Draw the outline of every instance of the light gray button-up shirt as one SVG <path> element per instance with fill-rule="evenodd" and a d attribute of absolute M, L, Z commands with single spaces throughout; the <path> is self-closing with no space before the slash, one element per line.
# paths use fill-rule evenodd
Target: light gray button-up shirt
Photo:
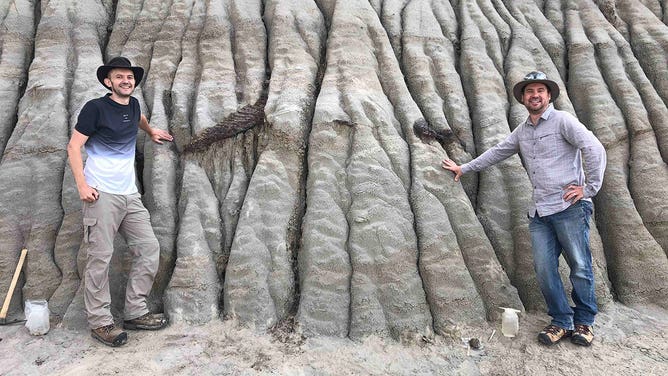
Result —
<path fill-rule="evenodd" d="M 507 138 L 468 163 L 462 165 L 462 173 L 473 171 L 480 171 L 505 159 L 519 152 L 532 184 L 533 194 L 533 204 L 529 211 L 529 216 L 533 217 L 536 212 L 542 217 L 563 211 L 572 204 L 563 199 L 566 187 L 571 184 L 584 186 L 584 199 L 589 201 L 600 190 L 606 165 L 606 152 L 599 140 L 587 128 L 568 112 L 556 110 L 551 103 L 541 116 L 536 126 L 532 125 L 529 118 L 518 126 Z M 581 160 L 584 155 L 584 166 Z"/>

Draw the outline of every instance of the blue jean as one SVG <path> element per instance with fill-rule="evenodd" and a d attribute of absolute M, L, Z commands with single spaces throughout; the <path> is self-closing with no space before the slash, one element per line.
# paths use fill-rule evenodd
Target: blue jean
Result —
<path fill-rule="evenodd" d="M 548 313 L 552 318 L 552 324 L 562 328 L 572 330 L 575 324 L 593 325 L 595 316 L 598 311 L 596 301 L 591 252 L 589 245 L 589 219 L 592 213 L 592 204 L 588 201 L 581 200 L 561 212 L 542 217 L 535 215 L 529 224 L 534 258 L 534 267 L 541 291 L 545 299 L 548 309 Z M 570 306 L 558 271 L 559 257 L 562 252 L 566 261 L 570 268 L 570 280 L 573 287 L 571 295 L 575 307 Z"/>

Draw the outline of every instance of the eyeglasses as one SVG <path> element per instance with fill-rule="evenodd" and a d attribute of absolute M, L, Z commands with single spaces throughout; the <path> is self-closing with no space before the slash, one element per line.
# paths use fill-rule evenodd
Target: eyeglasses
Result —
<path fill-rule="evenodd" d="M 545 73 L 538 71 L 534 71 L 529 73 L 524 77 L 524 80 L 547 80 L 547 77 Z"/>

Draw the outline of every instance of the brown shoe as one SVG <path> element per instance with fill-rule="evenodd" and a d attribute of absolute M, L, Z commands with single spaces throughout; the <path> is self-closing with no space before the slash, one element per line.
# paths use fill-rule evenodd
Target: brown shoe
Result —
<path fill-rule="evenodd" d="M 160 313 L 155 314 L 148 313 L 136 318 L 124 321 L 124 328 L 130 330 L 156 330 L 161 329 L 168 324 L 168 320 L 164 314 Z"/>
<path fill-rule="evenodd" d="M 565 337 L 571 336 L 571 331 L 554 325 L 550 324 L 541 331 L 538 336 L 538 340 L 542 343 L 549 346 L 555 344 Z"/>
<path fill-rule="evenodd" d="M 127 342 L 128 337 L 126 332 L 117 327 L 113 324 L 111 324 L 91 330 L 91 336 L 98 340 L 106 345 L 113 347 L 117 347 L 123 345 Z"/>
<path fill-rule="evenodd" d="M 582 324 L 576 324 L 571 340 L 572 343 L 583 346 L 590 346 L 593 341 L 594 337 L 593 331 L 591 326 L 586 325 Z"/>

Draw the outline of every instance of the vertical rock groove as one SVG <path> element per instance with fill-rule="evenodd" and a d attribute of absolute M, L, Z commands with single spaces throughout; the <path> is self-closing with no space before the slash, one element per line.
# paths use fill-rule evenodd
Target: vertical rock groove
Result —
<path fill-rule="evenodd" d="M 1 17 L 0 30 L 0 91 L 3 99 L 0 105 L 0 154 L 1 156 L 17 121 L 17 114 L 16 109 L 21 94 L 26 86 L 29 61 L 32 56 L 34 25 L 36 21 L 34 17 L 34 1 L 25 0 L 23 1 L 8 1 L 0 6 Z"/>
<path fill-rule="evenodd" d="M 397 336 L 407 330 L 423 330 L 431 321 L 417 268 L 417 247 L 408 200 L 408 168 L 407 147 L 401 136 L 402 131 L 394 113 L 392 104 L 385 96 L 382 84 L 382 68 L 387 62 L 387 55 L 381 56 L 375 36 L 385 36 L 375 12 L 366 2 L 358 1 L 341 6 L 342 2 L 322 8 L 332 9 L 328 16 L 331 26 L 327 43 L 327 67 L 315 111 L 309 147 L 309 172 L 307 184 L 307 208 L 304 229 L 313 229 L 312 238 L 334 238 L 329 244 L 343 246 L 351 258 L 337 257 L 340 262 L 329 263 L 327 272 L 350 271 L 350 326 L 347 334 L 354 338 L 373 333 Z M 311 203 L 311 187 L 322 187 L 324 197 L 331 197 L 340 216 L 337 220 L 329 215 L 320 203 Z M 329 180 L 331 184 L 318 185 L 320 180 Z M 382 224 L 378 221 L 382 218 L 388 219 Z M 338 311 L 345 314 L 345 308 Z"/>
<path fill-rule="evenodd" d="M 526 209 L 530 201 L 529 180 L 521 165 L 519 157 L 514 156 L 479 174 L 479 186 L 476 211 L 484 228 L 503 267 L 516 287 L 526 306 L 533 308 L 541 302 L 533 275 L 525 272 L 527 268 L 523 267 L 516 273 L 518 266 L 529 264 L 532 258 L 528 230 L 526 223 Z M 481 36 L 490 32 L 483 28 L 489 23 L 483 22 L 478 25 L 475 18 L 470 15 L 470 9 L 473 5 L 460 5 L 459 13 L 462 26 L 461 61 L 461 74 L 476 79 L 464 80 L 464 89 L 467 97 L 473 98 L 469 103 L 472 113 L 472 119 L 477 151 L 481 153 L 502 140 L 509 134 L 510 129 L 506 115 L 508 104 L 505 85 L 502 77 L 494 73 L 501 61 L 494 62 L 487 52 L 488 44 Z M 515 258 L 519 261 L 521 265 L 515 265 Z"/>
<path fill-rule="evenodd" d="M 178 319 L 189 322 L 206 322 L 216 318 L 223 312 L 221 290 L 228 273 L 238 267 L 238 255 L 233 242 L 241 208 L 255 163 L 255 135 L 259 130 L 254 129 L 244 133 L 232 133 L 230 137 L 213 144 L 198 158 L 182 157 L 183 171 L 179 206 L 181 219 L 178 225 L 176 266 L 167 291 L 168 311 L 176 313 Z M 194 137 L 206 137 L 206 132 L 232 116 L 245 104 L 256 104 L 260 99 L 264 82 L 266 37 L 261 19 L 261 2 L 249 2 L 247 8 L 239 9 L 239 2 L 231 1 L 221 2 L 207 1 L 201 6 L 195 3 L 193 27 L 186 32 L 188 38 L 196 38 L 197 50 L 185 50 L 175 78 L 179 85 L 172 88 L 172 98 L 177 98 L 177 109 L 172 120 L 179 147 L 184 151 Z M 235 48 L 240 40 L 252 40 L 255 47 L 250 55 L 244 48 Z M 192 276 L 191 270 L 199 265 L 208 271 L 204 275 Z M 237 87 L 246 87 L 244 95 L 238 96 Z M 193 238 L 191 228 L 199 232 L 204 236 Z M 202 189 L 206 198 L 197 199 Z M 188 307 L 187 301 L 194 301 L 197 305 Z M 243 124 L 227 124 L 233 127 L 243 127 Z M 262 74 L 257 73 L 260 65 Z M 196 82 L 194 88 L 189 82 Z"/>

